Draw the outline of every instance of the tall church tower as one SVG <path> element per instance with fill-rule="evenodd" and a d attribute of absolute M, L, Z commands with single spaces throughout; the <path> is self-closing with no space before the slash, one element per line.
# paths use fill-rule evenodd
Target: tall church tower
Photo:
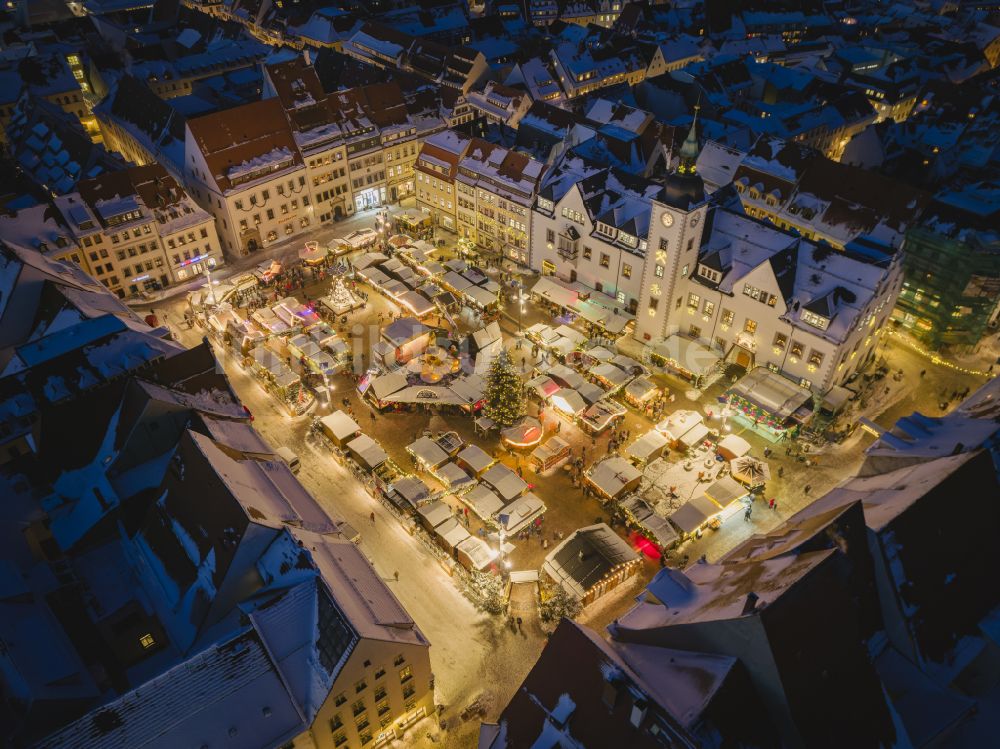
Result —
<path fill-rule="evenodd" d="M 679 165 L 666 176 L 660 198 L 652 202 L 647 254 L 643 270 L 643 281 L 634 337 L 643 343 L 656 344 L 677 331 L 687 333 L 689 327 L 684 319 L 687 302 L 687 279 L 695 270 L 708 206 L 702 178 L 698 173 L 696 164 L 699 153 L 697 134 L 698 107 L 696 105 L 693 122 L 679 153 Z"/>

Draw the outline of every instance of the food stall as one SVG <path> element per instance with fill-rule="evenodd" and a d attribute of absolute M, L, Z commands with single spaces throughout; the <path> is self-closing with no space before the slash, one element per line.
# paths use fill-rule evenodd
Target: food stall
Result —
<path fill-rule="evenodd" d="M 661 456 L 670 444 L 667 437 L 662 433 L 654 429 L 646 433 L 633 442 L 626 450 L 626 456 L 636 464 L 642 466 Z"/>
<path fill-rule="evenodd" d="M 360 426 L 345 412 L 339 410 L 320 418 L 320 427 L 324 435 L 338 448 L 345 448 L 348 443 L 361 434 Z"/>
<path fill-rule="evenodd" d="M 543 473 L 562 464 L 571 457 L 571 445 L 560 437 L 555 434 L 543 444 L 535 448 L 531 454 L 531 460 L 535 467 L 536 472 Z"/>

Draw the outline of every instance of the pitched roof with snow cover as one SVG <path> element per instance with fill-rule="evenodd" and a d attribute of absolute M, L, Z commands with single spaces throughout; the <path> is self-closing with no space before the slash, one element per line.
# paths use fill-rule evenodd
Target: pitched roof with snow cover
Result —
<path fill-rule="evenodd" d="M 187 120 L 188 128 L 207 163 L 211 178 L 215 181 L 220 191 L 226 192 L 242 181 L 257 179 L 256 175 L 273 177 L 283 170 L 301 165 L 301 158 L 280 101 L 274 97 Z"/>
<path fill-rule="evenodd" d="M 606 574 L 617 566 L 639 559 L 638 553 L 605 523 L 579 528 L 547 555 L 542 568 L 547 573 L 567 591 L 578 598 L 583 598 L 589 589 L 601 580 Z"/>
<path fill-rule="evenodd" d="M 238 736 L 244 741 L 279 744 L 290 739 L 306 728 L 258 632 L 250 629 L 230 639 L 217 643 L 97 710 L 91 712 L 46 739 L 44 745 L 53 749 L 129 749 L 142 746 L 190 746 L 230 744 Z"/>

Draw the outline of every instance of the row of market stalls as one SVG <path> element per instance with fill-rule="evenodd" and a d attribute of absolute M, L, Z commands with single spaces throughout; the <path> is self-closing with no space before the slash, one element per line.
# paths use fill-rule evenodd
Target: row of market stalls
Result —
<path fill-rule="evenodd" d="M 366 253 L 353 261 L 355 272 L 380 292 L 394 300 L 420 318 L 438 309 L 447 310 L 463 303 L 482 311 L 495 311 L 499 297 L 500 286 L 477 268 L 468 265 L 464 260 L 456 259 L 439 262 L 433 259 L 434 248 L 426 242 L 398 236 L 389 241 L 398 251 L 392 259 L 378 252 Z"/>
<path fill-rule="evenodd" d="M 603 500 L 617 505 L 631 525 L 662 549 L 701 532 L 708 527 L 716 528 L 729 517 L 745 508 L 747 497 L 770 479 L 770 471 L 766 462 L 750 455 L 750 445 L 741 437 L 729 434 L 716 442 L 707 439 L 710 435 L 700 415 L 692 411 L 679 411 L 636 440 L 626 448 L 624 456 L 611 456 L 593 465 L 586 475 L 587 482 Z M 668 453 L 672 449 L 682 450 L 685 457 L 673 462 Z"/>
<path fill-rule="evenodd" d="M 543 275 L 531 289 L 530 294 L 535 301 L 549 306 L 553 311 L 570 314 L 601 330 L 610 335 L 617 336 L 624 334 L 634 324 L 635 316 L 626 310 L 618 300 L 577 282 L 564 282 L 550 275 Z"/>
<path fill-rule="evenodd" d="M 541 516 L 546 510 L 545 504 L 530 490 L 530 486 L 514 471 L 474 444 L 464 444 L 457 434 L 450 432 L 435 438 L 424 435 L 406 448 L 413 458 L 415 465 L 435 478 L 486 525 L 509 536 L 517 533 Z"/>
<path fill-rule="evenodd" d="M 427 276 L 406 265 L 397 256 L 391 259 L 382 253 L 369 252 L 353 260 L 354 272 L 379 292 L 396 302 L 418 318 L 424 317 L 438 309 L 438 304 L 446 308 L 456 301 L 451 295 L 443 296 L 448 292 Z"/>
<path fill-rule="evenodd" d="M 457 560 L 468 569 L 482 570 L 494 562 L 500 553 L 482 539 L 472 536 L 451 507 L 442 498 L 449 493 L 458 493 L 479 485 L 471 466 L 482 468 L 486 461 L 462 441 L 456 433 L 450 432 L 436 438 L 422 437 L 407 448 L 419 470 L 428 472 L 440 481 L 445 489 L 435 490 L 417 474 L 405 472 L 392 462 L 377 441 L 364 434 L 357 423 L 342 410 L 321 418 L 320 423 L 322 432 L 339 454 L 350 460 L 359 476 L 365 479 L 371 490 L 379 492 L 401 512 L 414 518 L 448 557 Z M 491 457 L 489 463 L 492 468 L 494 462 Z"/>

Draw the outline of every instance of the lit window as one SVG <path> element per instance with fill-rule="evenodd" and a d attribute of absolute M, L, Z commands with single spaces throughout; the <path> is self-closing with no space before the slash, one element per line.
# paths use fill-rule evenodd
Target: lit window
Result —
<path fill-rule="evenodd" d="M 139 638 L 139 643 L 145 650 L 151 647 L 155 644 L 155 640 L 152 634 L 146 633 Z"/>

